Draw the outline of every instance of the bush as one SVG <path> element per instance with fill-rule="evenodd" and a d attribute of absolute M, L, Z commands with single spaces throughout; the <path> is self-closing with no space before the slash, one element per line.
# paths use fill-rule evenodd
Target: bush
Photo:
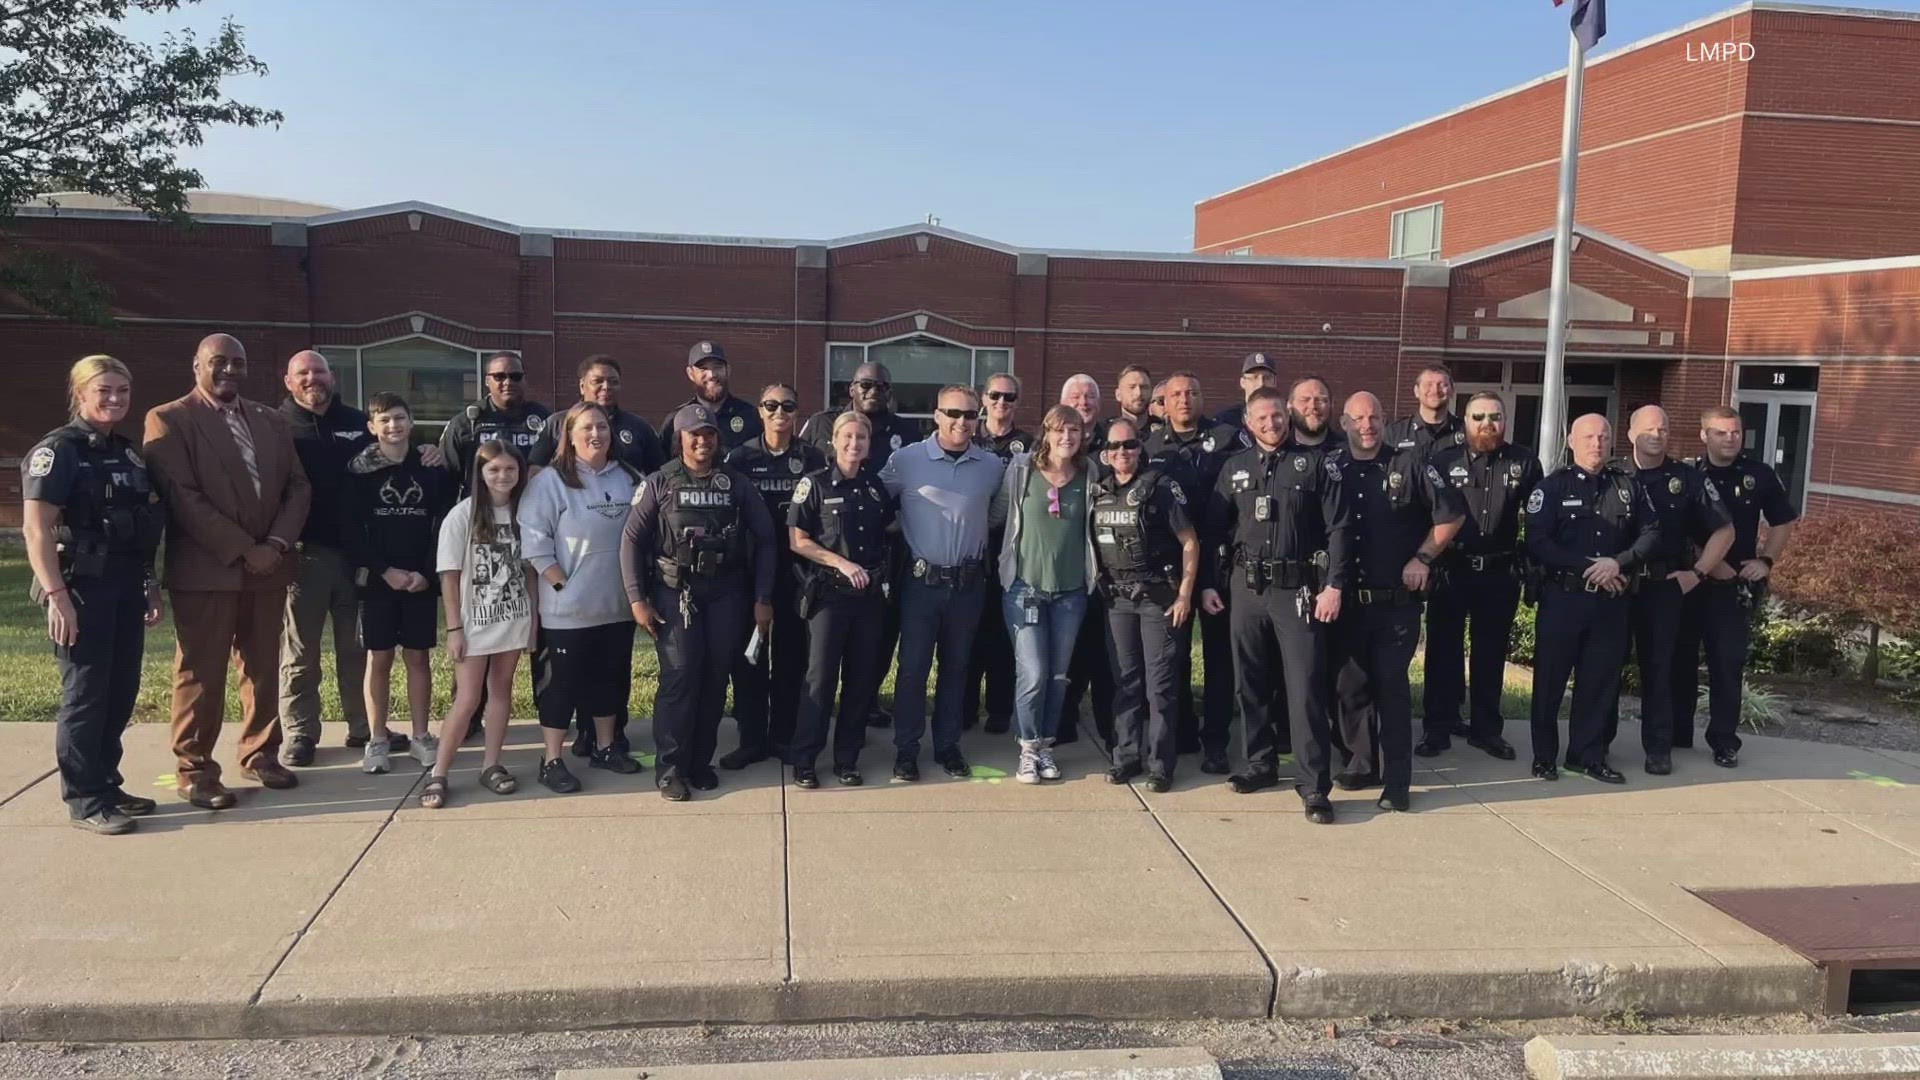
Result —
<path fill-rule="evenodd" d="M 1536 607 L 1523 602 L 1518 608 L 1510 635 L 1509 646 L 1509 660 L 1516 664 L 1532 667 L 1535 657 L 1536 633 Z"/>
<path fill-rule="evenodd" d="M 1791 546 L 1770 579 L 1774 591 L 1782 599 L 1832 617 L 1841 637 L 1856 627 L 1866 628 L 1866 654 L 1861 673 L 1867 680 L 1879 676 L 1881 631 L 1910 640 L 1920 633 L 1920 559 L 1913 555 L 1920 547 L 1920 524 L 1855 510 L 1824 509 L 1797 524 Z"/>
<path fill-rule="evenodd" d="M 1765 604 L 1751 636 L 1748 670 L 1753 672 L 1812 675 L 1840 675 L 1849 671 L 1845 643 L 1846 628 L 1842 619 L 1832 614 L 1812 613 L 1771 600 Z"/>

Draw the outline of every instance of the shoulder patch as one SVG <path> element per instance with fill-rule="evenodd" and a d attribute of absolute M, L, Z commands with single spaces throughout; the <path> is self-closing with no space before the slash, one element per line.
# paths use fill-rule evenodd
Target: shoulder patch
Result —
<path fill-rule="evenodd" d="M 55 452 L 53 448 L 43 446 L 33 451 L 29 458 L 28 465 L 28 474 L 32 477 L 44 477 L 50 474 L 55 460 Z"/>
<path fill-rule="evenodd" d="M 791 496 L 793 502 L 801 502 L 807 500 L 812 490 L 812 478 L 803 476 L 796 483 Z"/>
<path fill-rule="evenodd" d="M 1545 500 L 1545 493 L 1542 488 L 1537 487 L 1530 493 L 1526 507 L 1528 513 L 1538 513 L 1544 508 Z"/>
<path fill-rule="evenodd" d="M 645 478 L 641 478 L 635 485 L 634 491 L 630 501 L 630 506 L 638 506 L 645 492 L 647 482 Z"/>
<path fill-rule="evenodd" d="M 1442 486 L 1444 482 L 1443 479 L 1435 467 L 1430 464 L 1424 467 L 1427 479 L 1430 485 L 1437 487 Z"/>
<path fill-rule="evenodd" d="M 1718 502 L 1721 498 L 1716 485 L 1710 481 L 1703 481 L 1702 485 L 1704 488 L 1710 501 Z"/>
<path fill-rule="evenodd" d="M 1177 480 L 1167 479 L 1165 482 L 1172 497 L 1177 504 L 1185 506 L 1187 501 L 1182 487 Z"/>
<path fill-rule="evenodd" d="M 1323 463 L 1326 471 L 1330 477 L 1335 480 L 1341 480 L 1342 474 L 1339 465 L 1333 457 L 1327 457 Z"/>
<path fill-rule="evenodd" d="M 744 419 L 736 415 L 730 419 L 729 424 L 730 429 L 735 433 L 741 433 L 744 429 Z"/>

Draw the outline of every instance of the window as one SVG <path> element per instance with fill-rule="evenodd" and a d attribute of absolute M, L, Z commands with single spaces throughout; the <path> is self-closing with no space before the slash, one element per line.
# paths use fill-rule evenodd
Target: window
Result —
<path fill-rule="evenodd" d="M 1240 256 L 1244 257 L 1253 255 L 1253 246 L 1244 246 L 1239 248 L 1231 249 L 1225 253 L 1230 256 Z"/>
<path fill-rule="evenodd" d="M 931 417 L 939 389 L 951 383 L 979 387 L 993 374 L 1012 372 L 1012 350 L 996 348 L 973 348 L 921 333 L 904 338 L 869 344 L 828 344 L 828 401 L 837 404 L 845 401 L 854 372 L 863 362 L 885 364 L 892 375 L 894 407 L 898 414 L 909 417 Z"/>
<path fill-rule="evenodd" d="M 1392 216 L 1389 259 L 1425 260 L 1439 259 L 1441 250 L 1442 216 L 1442 204 L 1437 203 L 1394 212 Z"/>
<path fill-rule="evenodd" d="M 362 347 L 321 347 L 318 351 L 327 357 L 335 375 L 336 391 L 341 399 L 362 409 L 368 396 L 384 391 L 398 392 L 409 401 L 417 423 L 433 425 L 443 424 L 481 395 L 481 366 L 484 357 L 502 350 L 476 350 L 424 336 L 414 336 Z"/>

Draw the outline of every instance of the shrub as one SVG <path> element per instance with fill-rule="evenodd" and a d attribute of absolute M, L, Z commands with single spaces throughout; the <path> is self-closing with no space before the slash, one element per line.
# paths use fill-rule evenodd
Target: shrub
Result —
<path fill-rule="evenodd" d="M 1920 634 L 1920 559 L 1913 554 L 1920 549 L 1920 523 L 1849 509 L 1823 509 L 1797 524 L 1792 545 L 1771 576 L 1773 590 L 1782 598 L 1833 618 L 1842 630 L 1863 626 L 1867 633 L 1867 654 L 1860 674 L 1869 681 L 1879 676 L 1879 634 L 1884 629 L 1909 640 Z"/>
<path fill-rule="evenodd" d="M 1833 675 L 1845 673 L 1848 665 L 1843 641 L 1844 629 L 1839 618 L 1829 614 L 1806 612 L 1770 599 L 1764 606 L 1751 636 L 1748 671 L 1767 673 Z"/>

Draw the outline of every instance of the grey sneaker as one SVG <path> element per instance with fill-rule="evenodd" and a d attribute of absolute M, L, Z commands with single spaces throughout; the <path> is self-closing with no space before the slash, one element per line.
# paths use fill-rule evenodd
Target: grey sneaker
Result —
<path fill-rule="evenodd" d="M 1037 775 L 1040 780 L 1055 781 L 1061 779 L 1061 773 L 1052 753 L 1054 739 L 1043 739 L 1038 741 L 1036 756 Z"/>
<path fill-rule="evenodd" d="M 438 738 L 430 733 L 412 737 L 407 753 L 424 768 L 431 769 L 435 763 L 440 742 Z"/>
<path fill-rule="evenodd" d="M 382 738 L 374 737 L 369 740 L 363 752 L 362 772 L 369 774 L 387 774 L 391 768 L 390 748 L 388 742 Z"/>
<path fill-rule="evenodd" d="M 1027 740 L 1023 739 L 1018 741 L 1020 746 L 1020 757 L 1015 773 L 1015 779 L 1022 784 L 1036 784 L 1040 782 L 1038 755 L 1040 746 L 1040 740 Z"/>

